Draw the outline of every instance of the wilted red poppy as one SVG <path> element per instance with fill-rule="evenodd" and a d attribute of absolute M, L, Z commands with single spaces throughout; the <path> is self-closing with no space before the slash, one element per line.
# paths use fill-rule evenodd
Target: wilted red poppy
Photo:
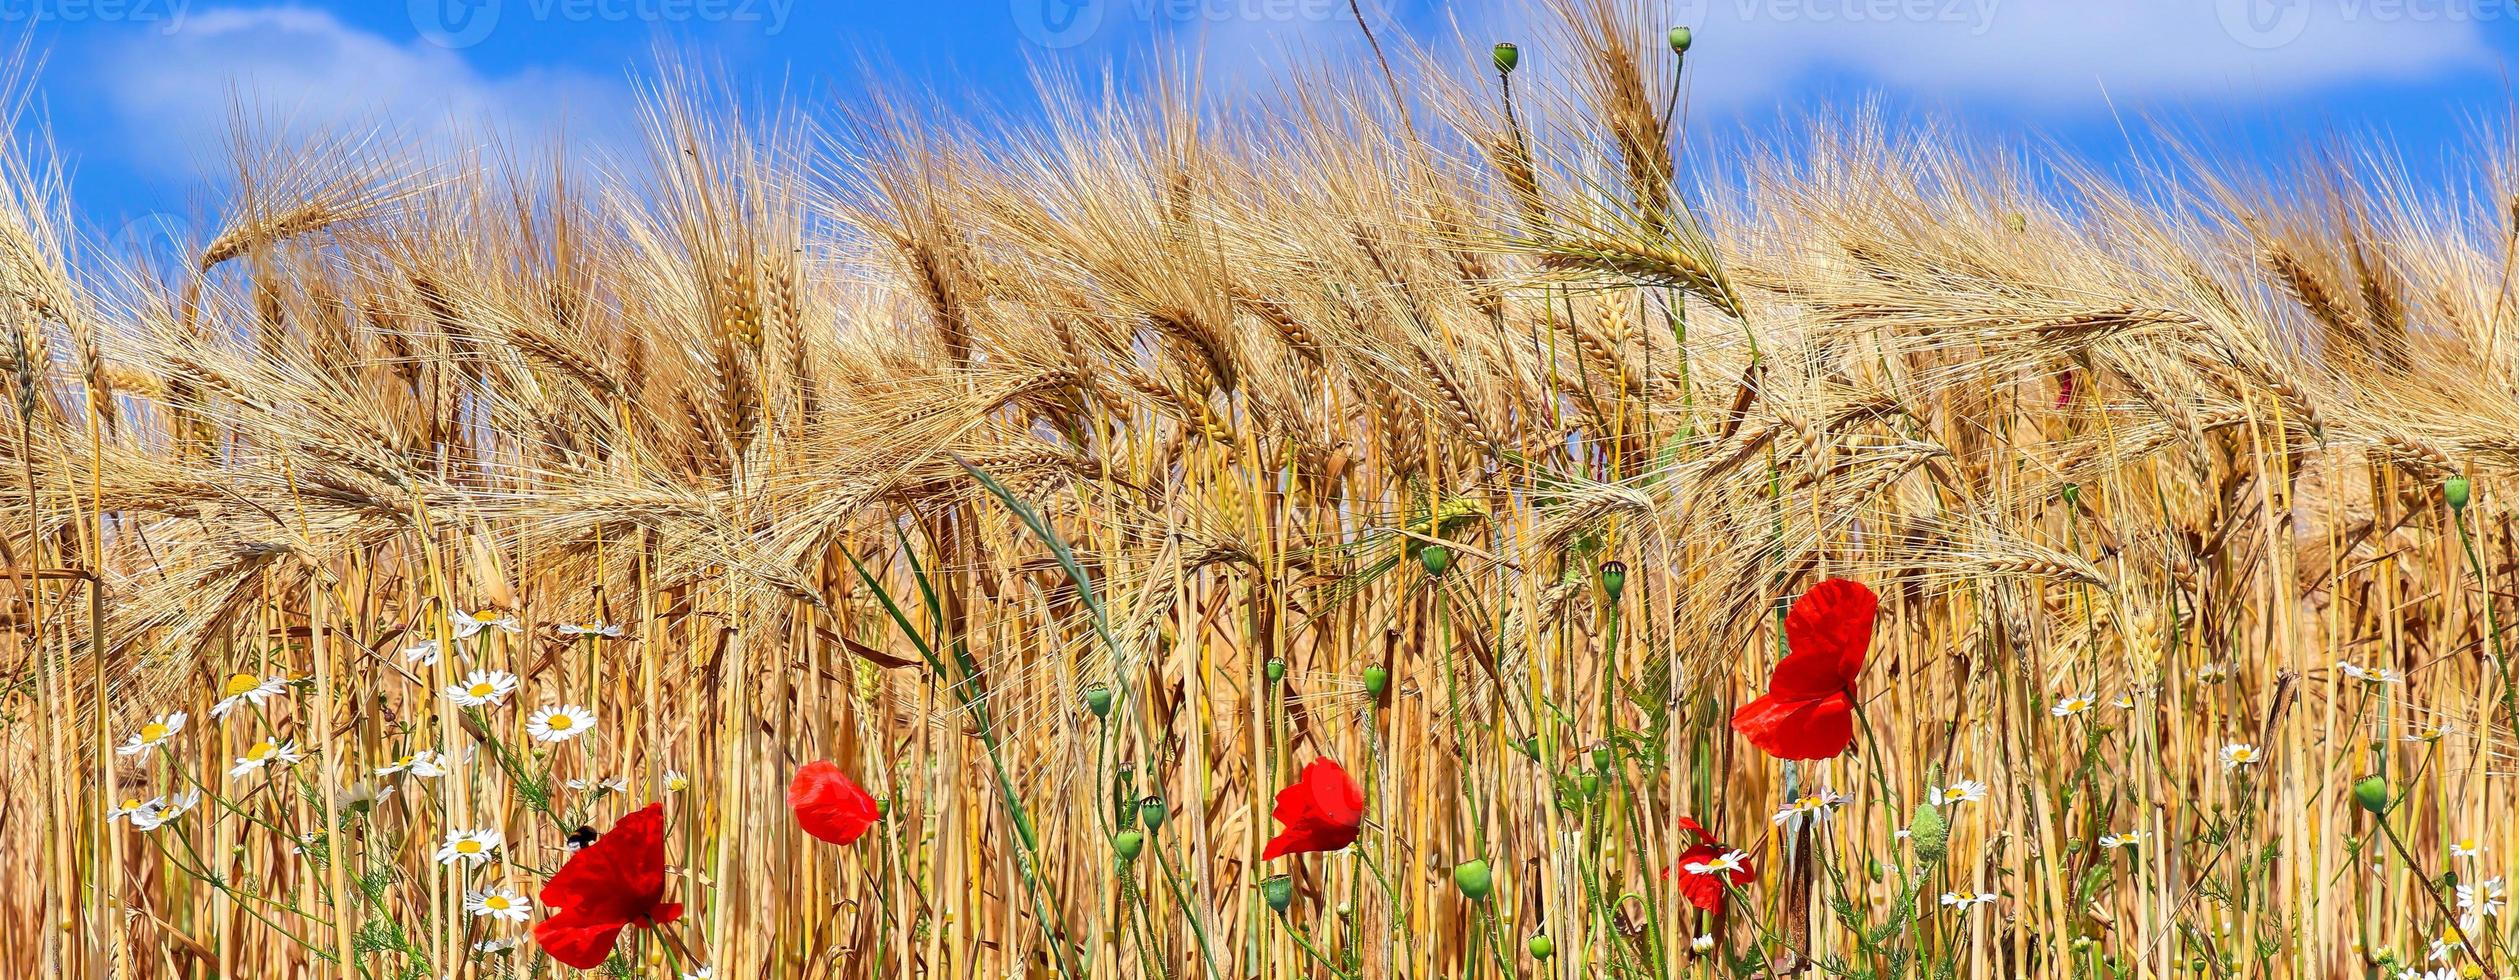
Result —
<path fill-rule="evenodd" d="M 1323 757 L 1306 766 L 1296 783 L 1278 792 L 1271 816 L 1285 827 L 1268 843 L 1262 859 L 1271 859 L 1291 853 L 1336 851 L 1355 842 L 1362 821 L 1364 797 L 1360 788 L 1339 764 Z"/>
<path fill-rule="evenodd" d="M 1878 606 L 1876 595 L 1862 584 L 1843 578 L 1820 582 L 1794 603 L 1785 622 L 1789 653 L 1774 669 L 1767 694 L 1737 709 L 1731 726 L 1764 752 L 1781 759 L 1810 760 L 1833 758 L 1846 752 L 1853 739 L 1853 709 L 1857 701 L 1856 677 L 1865 659 Z"/>
<path fill-rule="evenodd" d="M 617 821 L 612 830 L 574 853 L 540 891 L 541 904 L 558 912 L 534 926 L 535 940 L 557 961 L 578 969 L 594 969 L 610 956 L 621 929 L 632 924 L 646 929 L 678 920 L 684 906 L 662 901 L 665 884 L 662 804 L 652 804 Z"/>
<path fill-rule="evenodd" d="M 791 782 L 787 799 L 801 828 L 813 837 L 838 845 L 850 845 L 878 820 L 879 812 L 875 800 L 830 761 L 815 761 L 800 768 Z"/>
<path fill-rule="evenodd" d="M 1682 896 L 1698 909 L 1719 913 L 1723 910 L 1726 897 L 1726 883 L 1737 889 L 1757 880 L 1757 872 L 1744 855 L 1721 843 L 1694 818 L 1682 816 L 1679 821 L 1681 827 L 1697 837 L 1697 843 L 1679 855 L 1672 867 L 1664 870 L 1662 877 L 1667 880 L 1677 875 Z M 1704 868 L 1724 861 L 1732 866 L 1710 873 L 1688 870 L 1693 866 Z"/>

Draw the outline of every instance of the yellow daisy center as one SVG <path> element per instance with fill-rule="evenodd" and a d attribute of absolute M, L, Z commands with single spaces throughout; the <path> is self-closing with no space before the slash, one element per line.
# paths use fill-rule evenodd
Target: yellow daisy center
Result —
<path fill-rule="evenodd" d="M 511 907 L 510 901 L 504 896 L 493 895 L 486 898 L 484 902 L 485 907 L 494 911 L 504 911 Z"/>
<path fill-rule="evenodd" d="M 137 810 L 141 805 L 140 801 L 135 798 L 126 798 L 121 803 L 120 808 L 126 810 Z"/>
<path fill-rule="evenodd" d="M 257 743 L 249 749 L 246 755 L 246 760 L 258 762 L 265 760 L 276 752 L 276 747 L 273 743 L 266 741 Z"/>
<path fill-rule="evenodd" d="M 555 714 L 548 719 L 546 723 L 547 727 L 553 730 L 567 730 L 575 727 L 575 721 L 569 716 L 565 714 Z"/>
<path fill-rule="evenodd" d="M 484 682 L 472 685 L 468 690 L 469 695 L 478 698 L 489 697 L 495 690 L 495 685 Z"/>
<path fill-rule="evenodd" d="M 223 692 L 230 697 L 244 694 L 260 686 L 260 680 L 252 674 L 239 673 L 231 676 L 224 685 Z"/>
<path fill-rule="evenodd" d="M 164 723 L 152 722 L 143 726 L 140 732 L 140 736 L 143 741 L 153 742 L 165 738 L 170 732 L 169 728 Z"/>
<path fill-rule="evenodd" d="M 455 849 L 458 853 L 467 854 L 474 854 L 481 853 L 483 849 L 482 845 L 478 840 L 466 839 L 456 842 Z"/>

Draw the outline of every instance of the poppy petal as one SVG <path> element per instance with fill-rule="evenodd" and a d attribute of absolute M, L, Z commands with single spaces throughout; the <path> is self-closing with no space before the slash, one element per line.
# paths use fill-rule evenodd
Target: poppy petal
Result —
<path fill-rule="evenodd" d="M 1362 791 L 1339 764 L 1326 758 L 1316 760 L 1304 769 L 1297 782 L 1278 792 L 1271 816 L 1285 827 L 1269 842 L 1262 856 L 1266 860 L 1293 853 L 1334 851 L 1351 845 L 1359 835 L 1364 801 Z"/>
<path fill-rule="evenodd" d="M 1852 678 L 1859 673 L 1869 647 L 1879 599 L 1868 587 L 1849 579 L 1833 578 L 1818 583 L 1795 601 L 1787 615 L 1786 631 L 1791 657 L 1816 656 L 1836 664 L 1837 677 Z"/>
<path fill-rule="evenodd" d="M 562 912 L 545 919 L 534 926 L 533 932 L 536 942 L 557 961 L 579 970 L 589 970 L 599 967 L 612 953 L 618 935 L 624 927 L 623 923 L 598 921 L 579 914 L 575 908 L 564 908 Z"/>
<path fill-rule="evenodd" d="M 830 762 L 816 761 L 799 768 L 789 788 L 787 799 L 801 828 L 807 833 L 826 842 L 843 846 L 854 843 L 877 821 L 879 812 L 873 797 Z"/>
<path fill-rule="evenodd" d="M 1741 707 L 1734 715 L 1731 726 L 1759 749 L 1781 760 L 1815 760 L 1839 757 L 1850 747 L 1853 738 L 1852 695 L 1843 692 L 1813 699 L 1785 699 L 1770 694 Z"/>

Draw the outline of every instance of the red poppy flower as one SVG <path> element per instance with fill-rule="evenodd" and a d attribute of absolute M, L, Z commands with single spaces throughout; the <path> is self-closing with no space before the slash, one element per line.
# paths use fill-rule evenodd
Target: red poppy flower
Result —
<path fill-rule="evenodd" d="M 1844 578 L 1820 582 L 1794 603 L 1785 621 L 1789 653 L 1774 669 L 1767 694 L 1737 709 L 1731 726 L 1764 752 L 1781 759 L 1810 760 L 1833 758 L 1846 752 L 1853 739 L 1852 711 L 1857 701 L 1856 677 L 1865 659 L 1878 606 L 1877 597 L 1864 585 Z"/>
<path fill-rule="evenodd" d="M 1306 766 L 1296 783 L 1278 792 L 1271 816 L 1285 827 L 1268 844 L 1263 854 L 1263 860 L 1294 853 L 1335 851 L 1351 845 L 1358 836 L 1363 814 L 1364 797 L 1360 788 L 1339 764 L 1323 757 Z"/>
<path fill-rule="evenodd" d="M 678 920 L 684 906 L 662 901 L 665 884 L 662 804 L 652 804 L 617 821 L 612 830 L 573 854 L 539 893 L 543 906 L 559 910 L 533 928 L 536 941 L 557 961 L 578 969 L 594 969 L 610 956 L 621 929 L 632 924 L 646 929 Z"/>
<path fill-rule="evenodd" d="M 1757 872 L 1744 856 L 1739 860 L 1738 867 L 1729 871 L 1709 874 L 1687 871 L 1688 866 L 1707 864 L 1732 853 L 1733 849 L 1721 843 L 1697 821 L 1690 817 L 1681 817 L 1679 824 L 1697 838 L 1697 843 L 1679 855 L 1672 867 L 1664 870 L 1662 876 L 1666 881 L 1678 873 L 1680 893 L 1694 906 L 1705 911 L 1721 913 L 1727 896 L 1726 883 L 1737 889 L 1757 880 Z"/>
<path fill-rule="evenodd" d="M 853 843 L 879 819 L 879 812 L 875 800 L 830 761 L 816 761 L 799 768 L 792 781 L 786 798 L 801 828 L 810 835 L 830 843 L 844 846 Z"/>

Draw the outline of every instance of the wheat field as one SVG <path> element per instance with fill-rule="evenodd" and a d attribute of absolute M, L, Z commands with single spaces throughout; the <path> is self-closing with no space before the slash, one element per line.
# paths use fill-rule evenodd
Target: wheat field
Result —
<path fill-rule="evenodd" d="M 906 96 L 750 108 L 695 73 L 656 84 L 643 159 L 556 166 L 532 148 L 239 135 L 233 194 L 176 263 L 113 254 L 70 219 L 63 173 L 23 147 L 0 173 L 0 295 L 6 302 L 0 573 L 0 968 L 13 977 L 571 977 L 536 941 L 551 876 L 634 812 L 661 801 L 666 925 L 625 930 L 603 976 L 1152 978 L 2501 977 L 2519 969 L 2501 884 L 2519 843 L 2506 741 L 2519 723 L 2502 622 L 2519 615 L 2509 481 L 2519 470 L 2518 202 L 2506 136 L 2486 134 L 2460 182 L 2420 186 L 2363 143 L 2276 173 L 2234 173 L 2200 149 L 2132 178 L 1998 141 L 1849 109 L 1776 146 L 1683 134 L 1686 42 L 1627 0 L 1552 0 L 1548 30 L 1496 51 L 1375 41 L 1380 62 L 1289 71 L 1256 96 L 1202 95 L 1192 71 L 1138 99 L 1044 81 L 1048 110 L 1027 119 L 948 118 Z M 1775 759 L 1732 724 L 1774 682 L 1797 598 L 1835 578 L 1880 598 L 1835 757 Z M 880 818 L 845 846 L 800 827 L 790 782 L 817 760 L 866 790 Z M 1352 842 L 1263 857 L 1306 795 L 1326 759 L 1356 782 Z"/>

